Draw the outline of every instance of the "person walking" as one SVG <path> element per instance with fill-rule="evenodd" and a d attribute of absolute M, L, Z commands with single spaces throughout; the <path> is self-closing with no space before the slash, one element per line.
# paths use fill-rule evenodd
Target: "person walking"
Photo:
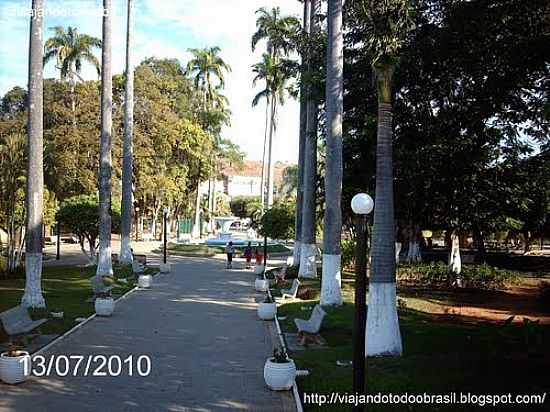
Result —
<path fill-rule="evenodd" d="M 234 249 L 232 241 L 231 241 L 226 245 L 225 250 L 225 252 L 227 256 L 227 269 L 232 269 L 232 263 L 234 251 Z"/>
<path fill-rule="evenodd" d="M 251 262 L 253 253 L 252 251 L 251 242 L 248 242 L 248 244 L 245 249 L 244 252 L 244 256 L 246 260 L 246 269 L 252 268 L 251 267 Z"/>
<path fill-rule="evenodd" d="M 263 264 L 263 253 L 261 248 L 260 247 L 256 247 L 255 252 L 256 266 L 262 266 Z"/>

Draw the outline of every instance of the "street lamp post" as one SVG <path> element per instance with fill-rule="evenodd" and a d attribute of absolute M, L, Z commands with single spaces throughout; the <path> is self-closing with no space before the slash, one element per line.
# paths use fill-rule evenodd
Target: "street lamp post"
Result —
<path fill-rule="evenodd" d="M 363 193 L 359 193 L 353 197 L 351 204 L 352 209 L 356 216 L 356 233 L 357 237 L 356 262 L 355 299 L 355 309 L 353 339 L 354 344 L 353 351 L 353 390 L 355 394 L 361 395 L 366 394 L 366 368 L 365 345 L 365 334 L 367 310 L 366 309 L 366 278 L 368 262 L 368 255 L 367 251 L 368 245 L 368 234 L 367 215 L 372 212 L 374 205 L 373 199 L 367 194 Z M 358 405 L 353 408 L 354 411 L 364 411 L 364 405 Z"/>
<path fill-rule="evenodd" d="M 164 249 L 163 262 L 166 266 L 167 260 L 167 219 L 169 211 L 168 208 L 164 208 L 163 213 L 163 237 Z"/>
<path fill-rule="evenodd" d="M 60 260 L 60 245 L 61 241 L 60 234 L 61 230 L 60 229 L 60 223 L 58 220 L 56 227 L 56 233 L 57 237 L 56 246 L 56 260 Z"/>

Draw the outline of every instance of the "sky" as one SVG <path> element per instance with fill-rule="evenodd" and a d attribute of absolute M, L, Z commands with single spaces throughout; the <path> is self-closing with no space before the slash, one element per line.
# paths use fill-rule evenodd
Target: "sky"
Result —
<path fill-rule="evenodd" d="M 255 54 L 250 51 L 250 40 L 255 28 L 255 12 L 258 8 L 279 6 L 283 14 L 288 14 L 300 17 L 302 5 L 298 0 L 135 0 L 134 66 L 147 57 L 168 58 L 178 58 L 184 66 L 189 58 L 188 48 L 219 46 L 222 50 L 221 55 L 233 70 L 227 75 L 225 93 L 229 100 L 232 113 L 232 125 L 223 130 L 222 135 L 240 146 L 249 159 L 260 160 L 262 156 L 265 121 L 265 105 L 251 108 L 251 101 L 259 90 L 252 87 L 252 65 L 260 60 L 262 44 Z M 29 14 L 31 0 L 0 0 L 0 96 L 15 86 L 26 87 L 27 77 Z M 50 35 L 48 28 L 59 25 L 77 27 L 80 32 L 101 38 L 101 0 L 45 0 L 45 39 Z M 280 108 L 276 140 L 274 144 L 274 157 L 276 161 L 297 163 L 298 143 L 299 106 L 295 100 L 288 99 L 284 107 Z M 113 73 L 123 73 L 125 61 L 126 0 L 113 0 Z M 86 65 L 82 76 L 85 80 L 98 79 L 94 69 Z M 45 67 L 45 78 L 59 77 L 52 62 Z M 99 60 L 101 56 L 99 49 L 96 54 Z"/>

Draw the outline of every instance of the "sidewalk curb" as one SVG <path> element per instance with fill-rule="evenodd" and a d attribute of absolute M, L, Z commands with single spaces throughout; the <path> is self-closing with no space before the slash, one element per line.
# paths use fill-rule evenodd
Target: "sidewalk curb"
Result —
<path fill-rule="evenodd" d="M 303 407 L 299 393 L 298 386 L 295 379 L 292 390 L 297 412 L 303 412 Z M 284 348 L 285 352 L 288 351 L 283 337 L 283 333 L 278 320 L 278 316 L 276 314 L 274 321 L 276 327 L 277 335 L 279 339 L 281 346 Z M 269 297 L 273 299 L 270 288 L 266 293 Z"/>
<path fill-rule="evenodd" d="M 53 340 L 38 350 L 31 354 L 31 358 L 39 355 L 43 353 L 52 347 L 56 344 L 60 342 L 73 333 L 94 319 L 98 315 L 94 312 L 93 314 L 67 331 L 63 334 L 57 337 Z M 115 304 L 122 300 L 126 299 L 129 295 L 138 290 L 141 290 L 136 286 L 129 290 L 124 294 L 115 300 Z"/>

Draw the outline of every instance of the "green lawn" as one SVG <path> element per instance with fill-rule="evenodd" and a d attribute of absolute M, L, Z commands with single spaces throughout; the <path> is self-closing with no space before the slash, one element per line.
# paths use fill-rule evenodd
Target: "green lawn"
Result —
<path fill-rule="evenodd" d="M 178 254 L 182 254 L 193 256 L 193 255 L 200 256 L 212 256 L 216 254 L 224 253 L 224 246 L 195 245 L 191 244 L 187 245 L 179 244 L 170 244 L 168 247 L 168 251 Z M 290 253 L 291 249 L 281 244 L 268 245 L 268 253 Z M 234 246 L 237 255 L 243 252 L 246 246 L 242 245 Z"/>
<path fill-rule="evenodd" d="M 419 393 L 444 394 L 454 390 L 479 394 L 502 393 L 539 393 L 550 390 L 549 372 L 550 368 L 550 325 L 542 326 L 530 323 L 526 325 L 508 325 L 483 322 L 469 322 L 448 316 L 430 314 L 408 307 L 408 299 L 403 297 L 404 307 L 399 310 L 404 355 L 400 358 L 369 358 L 367 364 L 368 393 Z M 297 378 L 300 390 L 307 393 L 314 392 L 328 394 L 332 392 L 351 393 L 352 381 L 352 368 L 336 367 L 336 360 L 352 360 L 353 307 L 353 279 L 348 273 L 344 278 L 343 288 L 345 304 L 338 308 L 328 308 L 321 334 L 328 344 L 324 347 L 310 348 L 292 353 L 299 369 L 310 370 L 310 376 Z M 308 318 L 311 312 L 300 310 L 305 306 L 313 306 L 319 301 L 298 301 L 281 306 L 278 314 L 288 316 L 280 325 L 287 332 L 295 332 L 294 318 Z M 374 405 L 368 407 L 367 411 L 466 411 L 477 410 L 471 406 L 386 406 Z M 333 405 L 321 407 L 306 405 L 306 411 L 338 411 L 351 409 Z M 304 286 L 308 288 L 319 288 L 319 281 L 304 281 Z M 523 411 L 539 410 L 532 405 Z M 502 410 L 485 407 L 485 410 Z"/>
<path fill-rule="evenodd" d="M 95 273 L 95 266 L 89 267 L 45 267 L 43 273 L 43 293 L 49 310 L 56 309 L 64 311 L 64 319 L 51 319 L 39 329 L 45 334 L 61 334 L 76 325 L 75 318 L 80 317 L 87 317 L 94 313 L 94 304 L 85 301 L 92 296 L 91 284 L 89 280 Z M 24 291 L 25 279 L 0 279 L 0 312 L 8 309 L 19 304 Z M 112 292 L 115 297 L 123 294 L 133 287 L 132 282 L 125 284 L 116 282 Z M 115 278 L 128 277 L 132 275 L 131 267 L 121 267 L 114 266 Z M 0 342 L 6 341 L 7 337 L 0 326 Z M 148 267 L 147 271 L 152 273 L 157 271 Z"/>

